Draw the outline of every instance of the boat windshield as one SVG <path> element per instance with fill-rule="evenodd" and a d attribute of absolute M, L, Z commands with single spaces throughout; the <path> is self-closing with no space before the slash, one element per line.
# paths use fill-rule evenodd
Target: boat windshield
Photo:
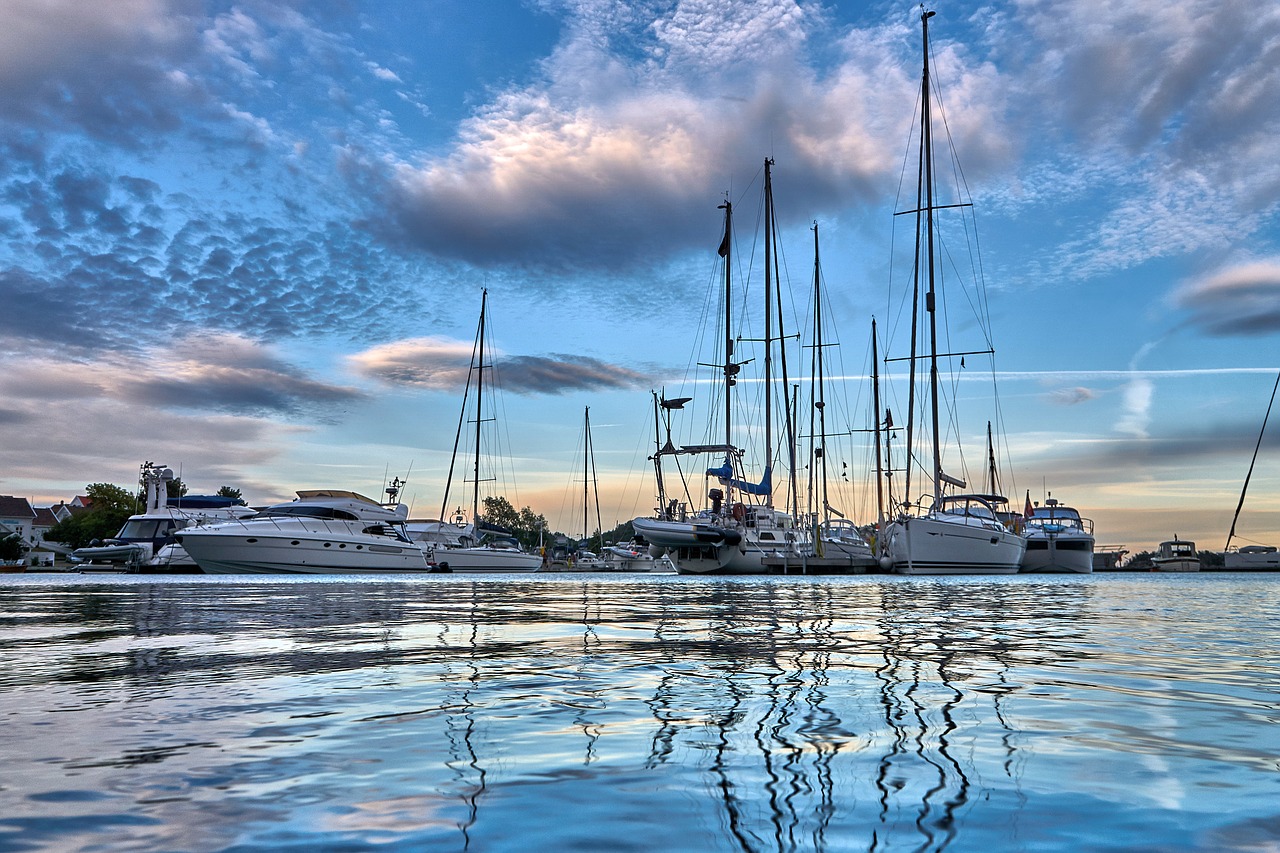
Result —
<path fill-rule="evenodd" d="M 184 526 L 184 523 L 174 519 L 164 518 L 142 518 L 128 520 L 121 529 L 116 538 L 126 541 L 147 541 L 171 537 L 176 530 Z"/>
<path fill-rule="evenodd" d="M 320 505 L 304 505 L 289 504 L 278 506 L 270 507 L 250 517 L 250 519 L 260 519 L 286 517 L 305 517 L 309 518 L 357 521 L 360 517 L 350 512 L 332 507 Z"/>
<path fill-rule="evenodd" d="M 375 524 L 365 527 L 361 532 L 365 534 L 393 538 L 399 541 L 409 543 L 413 542 L 402 525 L 396 524 Z"/>

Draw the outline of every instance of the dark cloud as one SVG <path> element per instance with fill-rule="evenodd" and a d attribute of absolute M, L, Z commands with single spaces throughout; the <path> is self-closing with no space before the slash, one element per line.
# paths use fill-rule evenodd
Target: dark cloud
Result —
<path fill-rule="evenodd" d="M 1190 312 L 1188 322 L 1209 334 L 1220 336 L 1257 336 L 1280 332 L 1280 260 L 1269 259 L 1234 266 L 1185 285 L 1175 295 L 1175 303 Z"/>
<path fill-rule="evenodd" d="M 554 354 L 549 356 L 517 356 L 501 355 L 492 358 L 488 381 L 508 392 L 520 395 L 559 394 L 582 390 L 622 389 L 648 387 L 651 378 L 639 372 L 590 357 L 564 354 Z M 450 392 L 461 390 L 468 382 L 473 350 L 472 344 L 440 339 L 418 338 L 387 343 L 351 356 L 350 361 L 357 373 L 387 382 Z"/>
<path fill-rule="evenodd" d="M 518 394 L 561 394 L 573 391 L 636 388 L 647 388 L 652 381 L 649 377 L 627 368 L 609 364 L 590 357 L 560 354 L 548 357 L 532 356 L 518 356 L 498 359 L 494 366 L 494 372 L 503 390 Z"/>

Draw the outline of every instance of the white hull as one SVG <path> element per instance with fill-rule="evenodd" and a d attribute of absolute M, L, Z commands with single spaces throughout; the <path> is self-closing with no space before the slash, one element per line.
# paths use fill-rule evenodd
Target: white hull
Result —
<path fill-rule="evenodd" d="M 183 532 L 183 543 L 204 572 L 211 574 L 322 574 L 425 573 L 433 570 L 419 547 L 409 544 L 369 543 L 339 538 L 313 539 L 299 538 L 301 534 L 293 531 L 275 535 L 235 533 L 218 534 Z"/>
<path fill-rule="evenodd" d="M 436 547 L 433 558 L 443 571 L 447 567 L 451 572 L 520 573 L 529 573 L 539 571 L 542 567 L 543 560 L 539 555 L 511 549 L 477 547 L 471 548 L 444 548 Z"/>
<path fill-rule="evenodd" d="M 1018 572 L 1025 552 L 1025 540 L 1012 532 L 925 516 L 890 522 L 884 532 L 890 569 L 896 573 L 910 575 L 1013 574 Z"/>
<path fill-rule="evenodd" d="M 1083 533 L 1067 533 L 1056 535 L 1028 535 L 1026 549 L 1020 569 L 1025 573 L 1091 573 L 1093 569 L 1094 536 Z"/>
<path fill-rule="evenodd" d="M 1268 551 L 1229 551 L 1224 554 L 1224 571 L 1280 571 L 1280 553 L 1273 549 Z"/>
<path fill-rule="evenodd" d="M 650 552 L 656 558 L 668 557 L 678 574 L 722 574 L 745 575 L 771 574 L 774 570 L 764 564 L 765 558 L 785 555 L 799 561 L 801 552 L 796 547 L 794 528 L 789 525 L 790 516 L 779 514 L 768 508 L 758 508 L 747 514 L 748 524 L 736 522 L 719 523 L 713 518 L 691 522 L 682 522 L 643 518 L 633 519 L 634 531 L 651 544 Z"/>
<path fill-rule="evenodd" d="M 1198 572 L 1201 568 L 1199 559 L 1167 559 L 1153 558 L 1153 566 L 1155 571 L 1174 573 L 1181 573 Z"/>

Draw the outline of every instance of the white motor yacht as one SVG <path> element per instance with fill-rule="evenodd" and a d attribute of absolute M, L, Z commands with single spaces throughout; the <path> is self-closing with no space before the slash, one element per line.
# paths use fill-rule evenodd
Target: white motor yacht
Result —
<path fill-rule="evenodd" d="M 438 570 L 406 532 L 407 507 L 401 503 L 390 507 L 351 491 L 333 490 L 299 491 L 295 501 L 269 506 L 254 515 L 232 521 L 184 529 L 177 534 L 178 541 L 206 573 L 213 574 L 295 574 L 424 573 Z"/>
<path fill-rule="evenodd" d="M 73 551 L 70 558 L 87 569 L 110 570 L 140 573 L 200 573 L 198 565 L 176 541 L 176 532 L 193 525 L 230 520 L 254 514 L 242 501 L 223 496 L 187 495 L 169 498 L 167 484 L 175 479 L 172 469 L 148 462 L 142 466 L 142 481 L 146 498 L 145 512 L 130 516 L 115 537 Z"/>
<path fill-rule="evenodd" d="M 1024 516 L 1024 532 L 1027 542 L 1021 568 L 1023 573 L 1091 573 L 1093 569 L 1093 555 L 1095 543 L 1092 521 L 1081 517 L 1076 509 L 1062 505 L 1050 496 L 1043 507 L 1028 507 L 1031 511 Z"/>
<path fill-rule="evenodd" d="M 1202 567 L 1193 542 L 1181 540 L 1175 535 L 1175 539 L 1166 541 L 1160 543 L 1155 555 L 1151 557 L 1154 570 L 1164 572 L 1198 572 Z"/>

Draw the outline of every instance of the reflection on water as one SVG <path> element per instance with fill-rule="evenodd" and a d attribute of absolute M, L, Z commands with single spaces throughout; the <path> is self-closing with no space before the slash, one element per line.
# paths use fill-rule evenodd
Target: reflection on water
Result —
<path fill-rule="evenodd" d="M 251 849 L 636 849 L 710 850 L 1235 849 L 1280 843 L 1280 669 L 1272 655 L 1280 630 L 1280 576 L 956 578 L 449 577 L 383 579 L 35 576 L 4 580 L 0 636 L 0 850 Z"/>

